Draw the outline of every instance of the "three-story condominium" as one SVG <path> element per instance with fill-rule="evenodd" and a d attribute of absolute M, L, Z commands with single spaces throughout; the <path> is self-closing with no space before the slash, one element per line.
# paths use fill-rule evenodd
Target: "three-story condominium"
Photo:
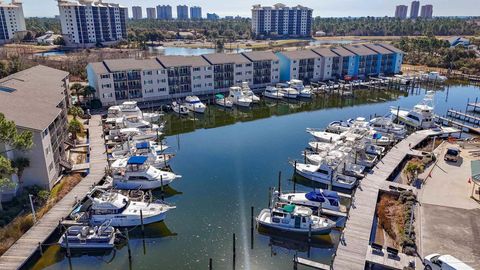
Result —
<path fill-rule="evenodd" d="M 68 45 L 73 46 L 92 46 L 98 44 L 111 45 L 127 38 L 127 34 L 126 21 L 128 17 L 128 9 L 117 4 L 109 3 L 105 3 L 100 0 L 81 0 L 77 1 L 59 0 L 58 1 L 62 31 L 62 34 Z"/>
<path fill-rule="evenodd" d="M 0 1 L 0 44 L 6 43 L 14 38 L 16 33 L 26 31 L 26 26 L 23 11 L 22 2 L 18 0 L 13 0 L 10 4 Z"/>
<path fill-rule="evenodd" d="M 284 37 L 308 37 L 312 35 L 312 16 L 313 10 L 299 5 L 294 7 L 288 7 L 282 4 L 277 4 L 272 7 L 257 5 L 253 6 L 252 11 L 252 33 L 258 38 L 273 36 Z"/>
<path fill-rule="evenodd" d="M 62 166 L 69 166 L 66 162 L 64 142 L 67 138 L 67 105 L 69 101 L 68 80 L 69 73 L 44 66 L 36 66 L 8 76 L 0 80 L 0 112 L 4 114 L 7 119 L 14 121 L 19 131 L 31 131 L 33 135 L 33 147 L 25 152 L 14 150 L 8 145 L 0 144 L 0 150 L 8 159 L 13 160 L 19 157 L 27 157 L 31 164 L 24 170 L 19 180 L 18 175 L 12 175 L 12 180 L 25 186 L 37 185 L 46 189 L 51 189 L 62 171 Z M 7 198 L 16 194 L 16 188 L 4 193 Z"/>

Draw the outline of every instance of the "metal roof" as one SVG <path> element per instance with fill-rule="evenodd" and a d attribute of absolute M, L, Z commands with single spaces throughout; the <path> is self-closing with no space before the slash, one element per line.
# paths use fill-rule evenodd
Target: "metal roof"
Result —
<path fill-rule="evenodd" d="M 344 46 L 344 48 L 350 51 L 359 56 L 377 55 L 378 53 L 362 45 L 348 45 Z"/>
<path fill-rule="evenodd" d="M 322 47 L 316 48 L 315 48 L 311 50 L 318 54 L 324 57 L 337 57 L 339 56 L 335 53 L 329 48 Z"/>
<path fill-rule="evenodd" d="M 274 61 L 278 60 L 278 57 L 271 51 L 250 51 L 252 52 L 247 52 L 241 53 L 251 61 L 266 61 L 270 60 Z"/>
<path fill-rule="evenodd" d="M 297 50 L 295 51 L 281 51 L 280 54 L 281 54 L 288 58 L 292 60 L 304 59 L 319 58 L 320 56 L 315 53 L 311 50 Z"/>
<path fill-rule="evenodd" d="M 244 55 L 240 54 L 232 54 L 216 53 L 214 54 L 207 54 L 202 56 L 203 58 L 213 65 L 220 64 L 243 64 L 250 63 L 250 59 L 249 61 Z"/>
<path fill-rule="evenodd" d="M 209 64 L 205 59 L 200 56 L 158 56 L 157 58 L 160 63 L 161 63 L 163 67 L 167 68 L 171 67 L 190 66 L 196 67 L 199 66 L 209 66 Z"/>
<path fill-rule="evenodd" d="M 330 49 L 338 55 L 342 57 L 348 57 L 355 56 L 355 54 L 349 51 L 342 47 L 333 47 Z"/>
<path fill-rule="evenodd" d="M 405 52 L 401 50 L 390 44 L 386 43 L 383 43 L 379 44 L 379 45 L 395 53 L 405 54 Z"/>
<path fill-rule="evenodd" d="M 375 44 L 371 43 L 373 44 L 364 44 L 364 46 L 378 53 L 383 54 L 393 54 L 393 52 L 378 44 Z"/>

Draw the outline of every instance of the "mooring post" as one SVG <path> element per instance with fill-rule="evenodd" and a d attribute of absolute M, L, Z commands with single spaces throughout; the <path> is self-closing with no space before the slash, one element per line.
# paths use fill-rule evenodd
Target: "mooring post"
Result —
<path fill-rule="evenodd" d="M 279 171 L 278 178 L 278 191 L 280 195 L 281 193 L 281 171 Z"/>
<path fill-rule="evenodd" d="M 164 188 L 163 181 L 163 177 L 164 176 L 160 175 L 161 185 L 161 198 L 163 202 L 164 199 Z"/>
<path fill-rule="evenodd" d="M 254 208 L 255 207 L 251 206 L 251 236 L 250 234 L 251 238 L 251 249 L 255 248 L 254 247 Z"/>
<path fill-rule="evenodd" d="M 234 232 L 233 234 L 233 269 L 235 269 L 236 259 L 236 236 Z"/>
<path fill-rule="evenodd" d="M 268 208 L 272 207 L 271 206 L 271 202 L 272 200 L 271 195 L 272 197 L 272 189 L 273 188 L 269 187 L 268 202 Z"/>
<path fill-rule="evenodd" d="M 129 235 L 127 227 L 125 230 L 125 234 L 127 239 L 127 243 L 128 255 L 129 261 L 131 261 L 131 248 L 130 246 Z"/>
<path fill-rule="evenodd" d="M 304 162 L 306 165 L 307 161 L 307 153 L 305 149 L 304 151 Z"/>
<path fill-rule="evenodd" d="M 39 250 L 42 257 L 43 255 L 43 250 L 41 242 L 38 242 L 39 248 Z"/>
<path fill-rule="evenodd" d="M 212 258 L 209 258 L 209 270 L 212 270 L 213 265 L 212 264 Z"/>
<path fill-rule="evenodd" d="M 143 239 L 145 236 L 144 229 L 144 225 L 143 212 L 141 209 L 140 211 L 141 227 Z"/>
<path fill-rule="evenodd" d="M 65 235 L 63 236 L 66 244 L 66 247 L 67 253 L 66 255 L 69 259 L 71 255 L 69 244 L 68 238 L 67 234 L 63 234 Z"/>

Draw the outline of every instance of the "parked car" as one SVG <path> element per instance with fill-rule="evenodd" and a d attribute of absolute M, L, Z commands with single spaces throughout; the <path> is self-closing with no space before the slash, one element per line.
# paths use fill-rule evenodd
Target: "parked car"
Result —
<path fill-rule="evenodd" d="M 448 148 L 446 154 L 445 152 L 444 160 L 447 161 L 456 162 L 458 161 L 460 157 L 460 153 L 461 151 L 457 148 L 451 147 L 453 148 Z"/>
<path fill-rule="evenodd" d="M 474 269 L 461 261 L 450 255 L 431 254 L 431 255 L 426 256 L 424 259 L 425 270 L 474 270 Z"/>

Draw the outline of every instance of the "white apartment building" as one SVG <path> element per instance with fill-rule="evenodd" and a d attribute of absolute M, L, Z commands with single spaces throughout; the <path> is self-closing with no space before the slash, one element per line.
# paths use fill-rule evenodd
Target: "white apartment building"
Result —
<path fill-rule="evenodd" d="M 142 7 L 140 6 L 132 6 L 132 19 L 137 20 L 139 20 L 143 18 L 143 14 Z"/>
<path fill-rule="evenodd" d="M 106 45 L 111 45 L 127 38 L 127 34 L 126 21 L 128 17 L 128 9 L 117 4 L 109 3 L 105 3 L 100 0 L 80 0 L 75 2 L 66 0 L 58 0 L 62 30 L 62 34 L 68 45 L 73 46 L 93 46 L 99 43 Z"/>
<path fill-rule="evenodd" d="M 288 7 L 282 4 L 277 4 L 271 7 L 269 6 L 254 5 L 252 9 L 252 31 L 257 38 L 273 36 L 286 37 L 308 37 L 312 35 L 312 16 L 313 10 L 299 5 L 294 7 Z"/>
<path fill-rule="evenodd" d="M 5 3 L 2 1 L 0 1 L 0 44 L 6 43 L 14 38 L 17 33 L 24 31 L 26 31 L 26 26 L 23 11 L 22 2 L 18 0 L 14 0 L 9 4 Z"/>
<path fill-rule="evenodd" d="M 316 49 L 312 49 L 312 51 L 320 56 L 321 56 L 320 61 L 320 80 L 323 81 L 330 80 L 334 78 L 334 63 L 338 65 L 339 63 L 340 57 L 330 49 L 328 48 L 314 48 Z"/>
<path fill-rule="evenodd" d="M 153 59 L 140 60 L 134 59 L 128 59 L 106 60 L 102 62 L 90 63 L 87 67 L 88 83 L 97 90 L 95 94 L 101 101 L 104 106 L 121 103 L 126 100 L 134 100 L 142 102 L 180 98 L 193 94 L 198 95 L 207 95 L 220 92 L 226 92 L 231 86 L 239 85 L 243 82 L 248 82 L 251 88 L 258 88 L 279 82 L 280 76 L 280 64 L 276 55 L 271 52 L 251 52 L 242 54 L 211 54 L 200 56 L 159 56 Z"/>
<path fill-rule="evenodd" d="M 8 159 L 13 160 L 19 157 L 27 157 L 30 161 L 30 165 L 24 170 L 20 179 L 14 174 L 11 179 L 17 182 L 21 181 L 23 186 L 37 185 L 46 189 L 51 189 L 62 171 L 62 166 L 66 166 L 64 141 L 67 137 L 67 104 L 69 99 L 68 82 L 69 73 L 44 66 L 36 66 L 8 76 L 0 80 L 0 111 L 9 120 L 13 120 L 16 124 L 18 131 L 31 131 L 33 135 L 33 147 L 26 152 L 12 150 L 9 145 L 0 144 L 0 152 L 5 154 Z M 4 193 L 5 199 L 9 199 L 16 194 L 16 188 Z"/>

